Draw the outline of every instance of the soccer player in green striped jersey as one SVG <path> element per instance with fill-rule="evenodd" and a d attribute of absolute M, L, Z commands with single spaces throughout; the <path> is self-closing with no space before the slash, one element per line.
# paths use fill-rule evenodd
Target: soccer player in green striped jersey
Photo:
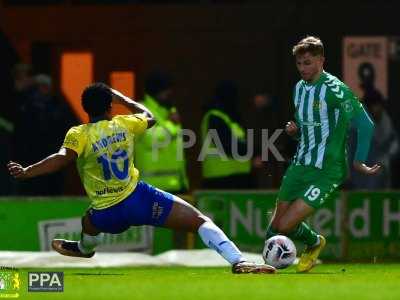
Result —
<path fill-rule="evenodd" d="M 353 163 L 353 167 L 364 174 L 373 175 L 379 171 L 380 165 L 370 167 L 364 164 L 367 157 L 374 125 L 360 102 L 350 89 L 336 77 L 324 71 L 324 49 L 321 40 L 312 36 L 302 39 L 293 49 L 297 67 L 302 79 L 294 86 L 293 103 L 295 110 L 295 119 L 286 124 L 286 133 L 299 141 L 296 153 L 284 176 L 278 196 L 276 209 L 270 225 L 267 230 L 267 239 L 277 234 L 283 234 L 305 243 L 306 247 L 301 257 L 297 268 L 297 272 L 307 272 L 314 266 L 320 252 L 326 243 L 325 238 L 317 233 L 303 221 L 318 208 L 330 199 L 333 193 L 345 179 L 347 175 L 347 161 L 346 150 L 347 132 L 352 121 L 357 128 L 358 134 L 356 155 Z"/>

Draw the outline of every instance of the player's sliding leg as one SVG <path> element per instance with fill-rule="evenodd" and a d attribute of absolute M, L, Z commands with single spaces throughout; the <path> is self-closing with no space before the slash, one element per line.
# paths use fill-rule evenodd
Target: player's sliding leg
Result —
<path fill-rule="evenodd" d="M 297 269 L 298 272 L 306 272 L 313 268 L 321 251 L 324 247 L 326 243 L 325 238 L 314 231 L 303 221 L 316 210 L 301 199 L 298 199 L 291 204 L 283 215 L 280 216 L 279 220 L 275 222 L 275 230 L 280 233 L 288 236 L 293 239 L 302 241 L 306 246 L 306 247 L 301 256 Z"/>
<path fill-rule="evenodd" d="M 52 242 L 52 248 L 59 253 L 67 256 L 82 257 L 88 258 L 92 257 L 95 253 L 95 247 L 100 244 L 100 243 L 103 238 L 103 233 L 96 229 L 90 221 L 89 216 L 85 215 L 82 219 L 82 230 L 81 237 L 80 241 L 73 241 L 61 239 L 54 239 Z"/>
<path fill-rule="evenodd" d="M 225 234 L 221 229 L 217 226 L 207 217 L 198 210 L 188 203 L 177 197 L 174 197 L 172 209 L 163 227 L 191 232 L 197 232 L 206 246 L 215 250 L 227 261 L 232 265 L 232 273 L 273 273 L 277 271 L 271 266 L 263 264 L 258 264 L 246 261 L 239 249 L 236 246 Z"/>
<path fill-rule="evenodd" d="M 276 271 L 273 267 L 263 264 L 258 264 L 247 262 L 233 242 L 229 240 L 225 234 L 208 218 L 191 205 L 179 198 L 155 188 L 143 182 L 139 182 L 134 192 L 123 201 L 106 209 L 98 210 L 90 209 L 91 213 L 87 214 L 83 220 L 83 233 L 81 241 L 54 240 L 52 245 L 55 250 L 64 255 L 84 257 L 91 257 L 94 253 L 94 247 L 99 243 L 99 232 L 119 233 L 124 231 L 133 225 L 149 225 L 165 227 L 178 230 L 193 232 L 198 232 L 200 236 L 207 246 L 214 249 L 232 265 L 232 271 L 235 273 L 273 273 Z"/>

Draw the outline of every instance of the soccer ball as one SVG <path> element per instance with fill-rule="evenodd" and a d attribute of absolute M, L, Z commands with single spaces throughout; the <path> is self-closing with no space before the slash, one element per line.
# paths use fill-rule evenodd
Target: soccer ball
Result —
<path fill-rule="evenodd" d="M 266 264 L 268 264 L 278 269 L 283 269 L 291 265 L 294 261 L 297 253 L 296 248 L 292 240 L 285 236 L 281 235 L 276 236 L 272 237 L 265 242 L 263 253 L 263 258 Z"/>

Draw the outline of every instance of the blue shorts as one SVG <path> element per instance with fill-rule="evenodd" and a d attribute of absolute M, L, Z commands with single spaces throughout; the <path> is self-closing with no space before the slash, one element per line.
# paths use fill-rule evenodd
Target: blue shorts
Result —
<path fill-rule="evenodd" d="M 89 216 L 92 223 L 97 229 L 103 232 L 116 234 L 125 231 L 131 226 L 147 225 L 162 226 L 165 222 L 172 208 L 174 195 L 160 190 L 142 181 L 139 181 L 134 191 L 124 200 L 108 208 L 99 210 L 91 208 L 89 210 Z"/>

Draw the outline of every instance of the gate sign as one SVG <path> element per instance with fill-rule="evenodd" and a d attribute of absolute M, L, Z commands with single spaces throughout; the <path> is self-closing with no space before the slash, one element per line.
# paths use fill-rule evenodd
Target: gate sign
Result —
<path fill-rule="evenodd" d="M 386 100 L 388 93 L 387 64 L 388 60 L 388 39 L 385 37 L 373 36 L 371 37 L 345 37 L 343 41 L 343 80 L 356 94 L 356 95 L 362 99 L 364 95 L 362 85 L 369 85 L 382 94 Z"/>

